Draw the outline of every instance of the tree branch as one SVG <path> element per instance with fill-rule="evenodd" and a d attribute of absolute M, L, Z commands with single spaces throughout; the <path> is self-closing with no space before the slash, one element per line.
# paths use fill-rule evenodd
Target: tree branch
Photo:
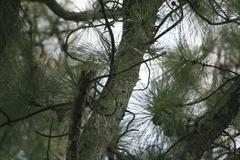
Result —
<path fill-rule="evenodd" d="M 65 9 L 55 0 L 27 0 L 29 1 L 43 3 L 54 13 L 59 17 L 65 20 L 77 22 L 84 21 L 82 22 L 87 21 L 95 19 L 99 19 L 104 18 L 102 14 L 97 14 L 97 12 L 95 11 L 90 10 L 79 12 L 72 12 Z M 106 15 L 109 17 L 115 17 L 121 14 L 119 10 L 106 10 Z"/>
<path fill-rule="evenodd" d="M 160 57 L 165 55 L 167 53 L 165 52 L 162 53 L 157 55 L 153 57 L 149 58 L 145 60 L 143 60 L 132 65 L 127 68 L 115 73 L 104 75 L 97 77 L 92 79 L 91 81 L 96 81 L 96 80 L 112 76 L 116 76 L 123 73 L 128 71 L 134 68 L 139 66 L 144 63 L 148 62 L 152 60 L 154 60 Z"/>
<path fill-rule="evenodd" d="M 231 70 L 227 68 L 224 68 L 209 64 L 199 61 L 195 60 L 184 59 L 184 61 L 189 62 L 187 63 L 192 63 L 193 65 L 196 64 L 200 65 L 204 67 L 210 67 L 218 70 L 224 72 L 228 72 L 238 76 L 240 76 L 240 74 L 237 72 Z"/>
<path fill-rule="evenodd" d="M 115 54 L 116 50 L 115 43 L 114 35 L 109 22 L 108 19 L 105 7 L 103 1 L 104 0 L 99 0 L 99 1 L 101 8 L 103 16 L 105 20 L 106 27 L 108 30 L 111 41 L 111 54 L 109 55 L 110 61 L 110 74 L 112 73 L 114 60 L 115 58 Z"/>
<path fill-rule="evenodd" d="M 4 122 L 5 123 L 0 124 L 0 128 L 6 126 L 6 125 L 10 125 L 17 122 L 27 119 L 41 113 L 49 110 L 52 109 L 60 107 L 71 104 L 71 103 L 68 102 L 68 103 L 55 104 L 47 107 L 45 107 L 41 109 L 31 113 L 22 117 L 8 121 Z"/>
<path fill-rule="evenodd" d="M 226 19 L 225 17 L 223 21 L 216 22 L 209 19 L 203 15 L 198 11 L 194 5 L 190 0 L 186 0 L 189 4 L 189 5 L 194 12 L 202 19 L 208 23 L 210 25 L 221 25 L 225 24 L 232 23 L 240 24 L 239 19 L 240 21 L 240 17 L 233 18 L 231 19 Z"/>
<path fill-rule="evenodd" d="M 82 113 L 84 109 L 86 106 L 86 101 L 88 94 L 89 89 L 90 87 L 91 81 L 90 81 L 94 73 L 92 70 L 83 70 L 81 73 L 81 77 L 78 83 L 78 95 L 75 99 L 75 103 L 73 109 L 71 122 L 70 127 L 68 140 L 69 142 L 67 151 L 67 155 L 66 159 L 69 160 L 76 160 L 81 158 L 79 156 L 78 158 L 79 143 L 78 143 L 80 135 L 81 124 L 82 118 Z"/>
<path fill-rule="evenodd" d="M 229 79 L 228 79 L 224 82 L 218 87 L 216 89 L 206 96 L 202 98 L 198 98 L 198 99 L 191 102 L 186 103 L 177 105 L 180 106 L 188 106 L 196 104 L 202 102 L 206 100 L 215 94 L 219 91 L 226 85 L 230 82 L 235 80 L 239 78 L 239 76 L 234 76 L 236 77 L 233 77 Z"/>
<path fill-rule="evenodd" d="M 35 129 L 35 133 L 43 137 L 50 138 L 58 138 L 63 137 L 69 135 L 69 133 L 65 133 L 57 135 L 48 135 L 40 132 L 36 130 Z"/>
<path fill-rule="evenodd" d="M 8 122 L 12 120 L 11 119 L 9 115 L 3 110 L 0 108 L 0 114 L 1 112 L 3 116 L 4 115 L 6 118 Z"/>
<path fill-rule="evenodd" d="M 150 38 L 144 33 L 145 29 L 141 22 L 147 20 L 148 20 L 150 26 L 154 26 L 155 22 L 155 16 L 158 11 L 158 7 L 155 6 L 161 5 L 164 1 L 160 4 L 159 0 L 127 0 L 123 4 L 127 10 L 125 10 L 125 15 L 123 18 L 123 32 L 121 42 L 119 45 L 117 53 L 115 58 L 113 67 L 114 67 L 113 74 L 110 74 L 95 78 L 90 81 L 98 80 L 102 78 L 112 76 L 106 85 L 96 103 L 97 110 L 104 115 L 93 112 L 91 116 L 85 126 L 84 130 L 81 135 L 80 140 L 80 149 L 79 156 L 82 159 L 94 160 L 99 158 L 107 149 L 117 135 L 120 122 L 124 113 L 123 109 L 126 109 L 132 92 L 135 85 L 139 79 L 140 64 L 144 63 L 143 58 L 143 54 L 139 54 L 139 51 L 145 53 L 149 46 L 148 42 Z M 109 113 L 114 113 L 114 115 L 108 117 L 103 116 Z M 146 12 L 149 12 L 149 17 L 143 18 L 144 19 L 138 17 L 145 17 Z M 119 102 L 116 104 L 115 96 Z M 114 110 L 117 108 L 116 113 Z M 149 19 L 153 19 L 150 22 Z"/>
<path fill-rule="evenodd" d="M 174 9 L 171 10 L 162 20 L 156 27 L 156 28 L 154 32 L 152 40 L 151 39 L 150 44 L 152 44 L 158 40 L 156 39 L 158 39 L 169 31 L 175 26 L 182 21 L 183 17 L 182 9 L 185 4 L 184 2 L 183 4 L 181 4 Z M 170 17 L 175 13 L 176 14 L 179 14 L 176 12 L 178 12 L 179 9 L 181 14 L 182 15 L 179 15 L 179 19 L 172 25 L 169 27 L 164 31 L 158 35 L 157 35 L 160 29 L 163 25 L 168 19 Z"/>
<path fill-rule="evenodd" d="M 51 143 L 51 139 L 49 136 L 48 140 L 47 151 L 47 158 L 45 159 L 50 160 L 50 153 L 49 155 L 50 151 Z M 50 127 L 49 132 L 50 137 L 51 136 L 53 124 L 53 118 L 52 118 Z"/>
<path fill-rule="evenodd" d="M 180 15 L 179 19 L 166 29 L 159 34 L 157 35 L 156 36 L 151 42 L 150 40 L 150 44 L 153 44 L 155 42 L 164 35 L 174 28 L 181 22 L 182 22 L 182 21 L 184 17 L 182 16 L 184 16 L 183 13 L 183 9 L 181 7 L 181 5 L 179 9 L 180 9 Z"/>
<path fill-rule="evenodd" d="M 224 134 L 230 138 L 230 139 L 233 143 L 233 155 L 236 160 L 237 157 L 237 148 L 235 139 L 231 136 L 233 135 L 230 135 L 227 131 L 223 131 Z"/>
<path fill-rule="evenodd" d="M 226 89 L 224 93 L 215 104 L 213 110 L 209 110 L 197 123 L 193 130 L 189 130 L 189 135 L 182 141 L 178 145 L 180 149 L 173 151 L 174 159 L 184 160 L 189 158 L 190 159 L 200 159 L 205 151 L 208 150 L 210 145 L 213 144 L 214 140 L 218 138 L 231 121 L 236 115 L 238 111 L 240 106 L 239 98 L 240 84 L 239 86 L 240 79 L 238 78 L 230 85 Z"/>

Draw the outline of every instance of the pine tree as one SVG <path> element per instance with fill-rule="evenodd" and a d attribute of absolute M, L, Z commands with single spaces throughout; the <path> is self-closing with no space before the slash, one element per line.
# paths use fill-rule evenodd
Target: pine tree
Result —
<path fill-rule="evenodd" d="M 84 10 L 77 10 L 70 1 L 42 0 L 0 0 L 0 99 L 0 157 L 7 159 L 88 160 L 110 159 L 125 160 L 165 160 L 240 159 L 239 137 L 240 75 L 239 39 L 240 5 L 237 0 L 205 0 L 201 1 L 191 0 L 120 0 L 109 1 L 99 0 L 94 2 Z M 147 83 L 141 87 L 139 76 L 141 64 L 148 73 Z"/>

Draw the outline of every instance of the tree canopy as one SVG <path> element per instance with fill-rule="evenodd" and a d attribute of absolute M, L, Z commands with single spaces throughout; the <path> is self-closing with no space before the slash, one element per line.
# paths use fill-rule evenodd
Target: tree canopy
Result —
<path fill-rule="evenodd" d="M 236 0 L 103 0 L 89 1 L 51 0 L 0 0 L 0 133 L 0 157 L 4 160 L 106 160 L 223 160 L 235 160 L 240 159 L 240 110 L 240 27 L 240 1 Z M 88 5 L 84 8 L 78 8 L 78 6 Z"/>

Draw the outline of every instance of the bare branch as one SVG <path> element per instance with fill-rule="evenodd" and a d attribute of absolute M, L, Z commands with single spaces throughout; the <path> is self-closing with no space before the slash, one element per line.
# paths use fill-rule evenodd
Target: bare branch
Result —
<path fill-rule="evenodd" d="M 158 33 L 160 29 L 169 17 L 171 17 L 175 12 L 176 14 L 178 10 L 182 8 L 184 4 L 177 6 L 176 8 L 171 10 L 162 20 L 156 27 L 154 34 L 153 33 L 153 40 L 149 42 L 151 43 L 150 44 L 154 43 L 156 40 L 156 38 L 154 38 L 155 37 L 157 36 L 157 32 Z"/>
<path fill-rule="evenodd" d="M 159 34 L 151 41 L 150 40 L 150 44 L 153 44 L 155 42 L 164 35 L 177 26 L 183 19 L 184 15 L 183 16 L 183 11 L 182 6 L 179 6 L 180 12 L 180 16 L 178 20 L 169 27 Z M 161 25 L 158 26 L 160 30 L 160 28 L 159 26 Z"/>
<path fill-rule="evenodd" d="M 166 54 L 166 52 L 161 53 L 163 54 L 159 54 L 153 57 L 139 62 L 133 65 L 128 67 L 128 68 L 122 70 L 116 73 L 109 74 L 100 76 L 92 79 L 91 81 L 95 81 L 99 79 L 105 78 L 111 76 L 115 76 L 122 73 L 126 72 L 132 69 L 133 68 L 134 68 L 142 64 L 147 62 L 158 58 Z"/>
<path fill-rule="evenodd" d="M 163 155 L 164 156 L 166 156 L 176 145 L 177 147 L 177 143 L 178 144 L 184 140 L 188 135 L 185 135 L 183 136 L 177 140 L 174 144 L 171 145 Z"/>
<path fill-rule="evenodd" d="M 80 21 L 84 22 L 95 19 L 99 19 L 103 18 L 103 16 L 102 14 L 98 14 L 95 12 L 91 10 L 84 11 L 80 12 L 72 12 L 65 9 L 55 0 L 29 0 L 27 1 L 38 2 L 43 3 L 59 17 L 64 19 L 65 20 L 73 21 L 76 22 L 80 22 Z M 107 10 L 106 13 L 107 16 L 110 17 L 112 16 L 115 17 L 120 14 L 120 11 L 118 10 L 110 11 L 112 10 Z M 112 15 L 115 14 L 115 16 Z"/>
<path fill-rule="evenodd" d="M 1 112 L 3 116 L 4 115 L 9 123 L 11 120 L 10 116 L 2 109 L 0 107 L 0 114 Z"/>
<path fill-rule="evenodd" d="M 233 143 L 234 151 L 233 152 L 234 158 L 237 158 L 237 148 L 235 139 L 231 136 L 233 135 L 230 135 L 227 131 L 223 131 L 224 134 L 230 138 Z"/>
<path fill-rule="evenodd" d="M 135 119 L 136 115 L 132 112 L 126 109 L 124 109 L 124 111 L 132 115 L 132 118 L 128 123 L 126 127 L 126 129 L 118 138 L 116 142 L 116 144 L 118 144 L 121 138 L 128 133 L 134 131 L 139 131 L 136 129 L 129 129 L 130 125 L 132 124 Z"/>
<path fill-rule="evenodd" d="M 225 24 L 232 23 L 240 24 L 240 22 L 238 22 L 240 19 L 240 17 L 232 18 L 233 19 L 228 19 L 224 18 L 224 21 L 216 22 L 210 20 L 206 17 L 204 16 L 200 13 L 199 12 L 195 7 L 193 3 L 189 0 L 186 0 L 189 4 L 191 8 L 199 17 L 205 21 L 210 25 L 221 25 Z"/>
<path fill-rule="evenodd" d="M 31 113 L 22 117 L 8 121 L 4 122 L 5 123 L 0 124 L 0 128 L 6 126 L 6 125 L 10 125 L 17 122 L 27 119 L 43 112 L 47 111 L 51 109 L 53 109 L 67 105 L 71 104 L 71 102 L 66 102 L 68 103 L 63 103 L 51 105 L 47 107 L 45 107 L 37 111 Z"/>
<path fill-rule="evenodd" d="M 197 64 L 202 66 L 205 67 L 210 67 L 224 72 L 228 72 L 238 76 L 240 76 L 240 74 L 231 70 L 227 68 L 217 67 L 219 66 L 211 65 L 206 63 L 200 62 L 196 60 L 191 60 L 185 59 L 185 61 L 193 64 Z"/>
<path fill-rule="evenodd" d="M 199 98 L 199 99 L 192 102 L 187 103 L 178 105 L 179 106 L 187 106 L 196 104 L 202 102 L 206 100 L 212 96 L 225 86 L 227 84 L 231 81 L 233 81 L 239 78 L 239 76 L 234 76 L 236 77 L 233 77 L 227 80 L 223 83 L 216 89 L 208 95 L 202 98 Z"/>
<path fill-rule="evenodd" d="M 48 135 L 40 132 L 36 130 L 35 129 L 35 133 L 43 137 L 50 138 L 58 138 L 63 137 L 69 135 L 69 133 L 65 133 L 57 135 Z"/>
<path fill-rule="evenodd" d="M 179 148 L 181 146 L 180 150 L 176 150 L 172 152 L 174 153 L 173 159 L 185 160 L 185 157 L 192 157 L 192 159 L 201 159 L 202 156 L 205 151 L 208 150 L 210 145 L 213 144 L 215 139 L 220 136 L 222 132 L 226 129 L 233 118 L 235 118 L 239 109 L 240 104 L 238 100 L 239 98 L 239 93 L 240 87 L 239 83 L 240 81 L 239 77 L 233 81 L 235 82 L 233 83 L 223 91 L 225 94 L 221 96 L 215 104 L 215 110 L 210 110 L 206 113 L 204 114 L 203 118 L 199 119 L 199 120 L 193 130 L 188 131 L 189 135 L 182 141 L 178 144 Z"/>
<path fill-rule="evenodd" d="M 50 160 L 49 156 L 50 157 L 49 155 L 51 143 L 51 139 L 49 136 L 48 140 L 47 153 L 47 158 L 45 159 Z M 49 131 L 49 135 L 51 136 L 53 123 L 53 117 L 52 119 Z"/>
<path fill-rule="evenodd" d="M 109 57 L 110 57 L 110 74 L 112 73 L 113 65 L 115 57 L 116 48 L 115 46 L 115 42 L 114 35 L 109 22 L 108 19 L 106 12 L 106 10 L 104 4 L 102 0 L 99 0 L 99 1 L 101 8 L 103 16 L 104 17 L 107 29 L 108 29 L 111 41 L 111 53 Z"/>

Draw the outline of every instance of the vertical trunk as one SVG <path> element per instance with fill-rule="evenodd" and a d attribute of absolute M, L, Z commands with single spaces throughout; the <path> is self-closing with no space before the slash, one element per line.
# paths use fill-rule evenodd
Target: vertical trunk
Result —
<path fill-rule="evenodd" d="M 0 55 L 2 54 L 5 48 L 10 41 L 12 39 L 16 38 L 14 34 L 18 33 L 20 28 L 21 27 L 19 22 L 20 22 L 19 12 L 20 10 L 20 1 L 18 0 L 1 0 L 0 3 Z"/>
<path fill-rule="evenodd" d="M 118 129 L 119 124 L 124 114 L 124 109 L 126 109 L 130 97 L 132 92 L 135 85 L 138 80 L 139 70 L 140 66 L 136 66 L 123 73 L 114 75 L 115 76 L 110 77 L 97 103 L 97 106 L 94 106 L 97 112 L 94 112 L 85 127 L 79 140 L 80 147 L 79 154 L 79 159 L 86 160 L 96 160 L 100 159 L 101 155 L 106 151 L 108 146 L 112 140 Z M 145 20 L 147 25 L 154 26 L 156 19 L 156 15 L 158 10 L 158 6 L 162 5 L 162 1 L 156 0 L 129 0 L 123 4 L 125 9 L 123 16 L 124 20 L 122 41 L 121 43 L 113 65 L 113 72 L 117 73 L 130 67 L 140 62 L 143 58 L 143 54 L 149 46 L 148 45 L 149 38 L 146 32 L 146 29 L 143 23 Z M 151 32 L 149 36 L 151 36 Z"/>
<path fill-rule="evenodd" d="M 78 94 L 75 100 L 75 103 L 73 108 L 71 121 L 68 140 L 67 157 L 66 159 L 69 160 L 75 160 L 80 159 L 78 156 L 79 149 L 78 144 L 78 139 L 80 138 L 80 134 L 82 115 L 83 111 L 86 106 L 86 100 L 91 82 L 90 80 L 93 78 L 93 71 L 89 70 L 83 70 L 78 84 Z"/>

